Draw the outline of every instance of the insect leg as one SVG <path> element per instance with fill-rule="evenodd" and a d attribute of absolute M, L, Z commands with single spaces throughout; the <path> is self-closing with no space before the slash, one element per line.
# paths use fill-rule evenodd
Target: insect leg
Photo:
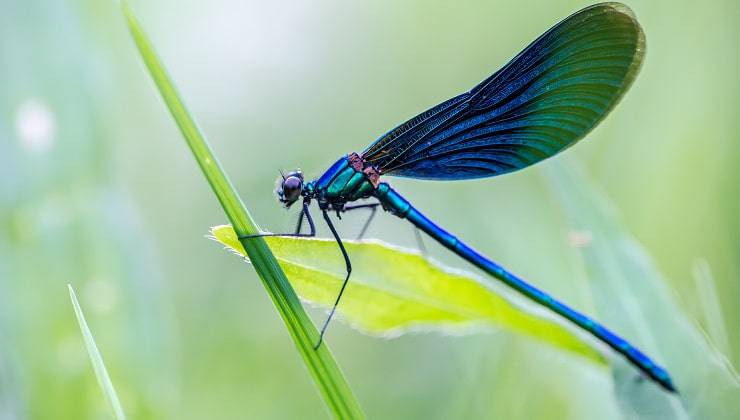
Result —
<path fill-rule="evenodd" d="M 314 347 L 314 350 L 318 349 L 323 341 L 323 337 L 331 319 L 333 316 L 349 280 L 352 269 L 350 259 L 338 234 L 330 219 L 328 212 L 326 210 L 322 210 L 323 216 L 339 247 L 345 261 L 346 267 L 346 276 L 335 302 L 328 316 L 321 329 L 319 339 L 317 343 Z"/>
<path fill-rule="evenodd" d="M 297 229 L 295 233 L 264 233 L 249 235 L 239 236 L 239 240 L 244 239 L 260 237 L 278 236 L 287 237 L 316 237 L 316 232 L 315 225 L 310 213 L 309 208 L 309 202 L 304 201 L 302 210 L 300 216 L 299 222 L 297 224 Z M 300 229 L 302 225 L 302 220 L 305 215 L 309 225 L 310 231 L 309 233 L 300 233 Z"/>
<path fill-rule="evenodd" d="M 414 227 L 414 232 L 417 245 L 421 253 L 424 258 L 427 258 L 428 254 L 427 250 L 424 244 L 422 236 L 420 230 L 415 225 Z"/>
<path fill-rule="evenodd" d="M 297 221 L 296 228 L 294 233 L 296 234 L 300 234 L 301 232 L 302 224 L 304 219 L 305 213 L 305 212 L 304 208 L 302 208 Z"/>
<path fill-rule="evenodd" d="M 355 209 L 370 208 L 370 214 L 368 218 L 364 224 L 359 234 L 356 239 L 358 240 L 362 238 L 366 232 L 370 224 L 374 218 L 377 212 L 377 208 L 381 203 L 372 203 L 370 204 L 363 204 L 351 206 L 345 206 L 344 211 L 357 210 Z"/>

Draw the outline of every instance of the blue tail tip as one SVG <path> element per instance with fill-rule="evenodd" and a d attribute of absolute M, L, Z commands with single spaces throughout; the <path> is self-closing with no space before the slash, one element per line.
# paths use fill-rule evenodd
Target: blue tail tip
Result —
<path fill-rule="evenodd" d="M 662 383 L 665 389 L 673 393 L 678 395 L 679 393 L 677 389 L 670 378 L 666 378 Z"/>
<path fill-rule="evenodd" d="M 679 394 L 679 393 L 673 382 L 671 378 L 666 371 L 662 369 L 656 372 L 653 372 L 653 377 L 663 388 L 672 393 Z"/>

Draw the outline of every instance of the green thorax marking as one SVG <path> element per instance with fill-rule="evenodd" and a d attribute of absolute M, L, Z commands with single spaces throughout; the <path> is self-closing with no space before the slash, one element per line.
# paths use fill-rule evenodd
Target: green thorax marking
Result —
<path fill-rule="evenodd" d="M 373 184 L 367 174 L 363 171 L 362 162 L 356 154 L 351 154 L 341 158 L 334 164 L 317 180 L 311 183 L 317 198 L 320 203 L 342 204 L 364 198 L 370 197 L 374 189 Z"/>

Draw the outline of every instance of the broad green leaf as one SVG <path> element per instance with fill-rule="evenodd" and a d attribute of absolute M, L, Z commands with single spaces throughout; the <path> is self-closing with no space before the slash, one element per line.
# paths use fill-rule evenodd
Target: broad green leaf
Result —
<path fill-rule="evenodd" d="M 108 373 L 101 355 L 95 342 L 92 334 L 86 322 L 85 318 L 74 291 L 71 285 L 68 285 L 71 300 L 90 359 L 91 360 L 98 383 L 106 398 L 116 419 L 121 420 L 125 420 L 125 415 L 121 404 Z"/>
<path fill-rule="evenodd" d="M 547 165 L 547 179 L 551 180 L 555 196 L 561 204 L 572 229 L 579 232 L 588 232 L 589 241 L 579 247 L 596 310 L 601 320 L 663 364 L 672 376 L 680 394 L 676 397 L 663 392 L 647 381 L 638 380 L 633 368 L 622 363 L 616 363 L 613 368 L 616 390 L 625 418 L 681 419 L 685 418 L 708 419 L 737 419 L 740 414 L 740 383 L 735 372 L 723 355 L 717 351 L 679 305 L 645 249 L 624 230 L 612 205 L 596 187 L 590 184 L 588 178 L 574 160 L 567 160 L 568 165 Z"/>
<path fill-rule="evenodd" d="M 584 338 L 537 308 L 518 305 L 488 284 L 466 273 L 445 268 L 413 252 L 375 241 L 343 241 L 352 259 L 353 273 L 338 310 L 342 318 L 358 330 L 374 335 L 395 336 L 408 331 L 426 330 L 447 333 L 460 333 L 483 327 L 498 327 L 533 337 L 560 349 L 568 350 L 599 364 L 605 364 L 603 356 Z M 312 238 L 266 237 L 268 243 L 299 296 L 312 303 L 326 307 L 333 305 L 344 277 L 342 260 L 334 240 Z M 244 257 L 244 252 L 231 226 L 218 226 L 211 229 L 213 237 L 227 247 Z"/>

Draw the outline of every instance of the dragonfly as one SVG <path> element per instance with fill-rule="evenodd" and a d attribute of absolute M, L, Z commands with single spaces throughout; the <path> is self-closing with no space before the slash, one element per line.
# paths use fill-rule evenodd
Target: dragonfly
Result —
<path fill-rule="evenodd" d="M 360 234 L 364 233 L 378 206 L 387 212 L 407 221 L 443 246 L 486 273 L 579 327 L 613 349 L 645 375 L 669 392 L 677 392 L 668 372 L 630 343 L 594 320 L 523 280 L 475 250 L 428 218 L 381 178 L 387 175 L 427 180 L 464 180 L 497 176 L 525 168 L 552 156 L 573 145 L 595 127 L 619 102 L 638 74 L 645 52 L 645 36 L 632 10 L 620 3 L 601 3 L 584 8 L 558 23 L 530 44 L 503 67 L 471 89 L 425 111 L 381 136 L 361 153 L 353 152 L 341 157 L 318 178 L 307 183 L 300 169 L 281 175 L 275 191 L 278 199 L 286 209 L 302 199 L 302 205 L 295 232 L 287 234 L 263 233 L 244 237 L 267 236 L 313 237 L 317 234 L 309 206 L 315 201 L 342 254 L 346 267 L 346 276 L 333 306 L 322 328 L 316 348 L 320 345 L 352 273 L 351 260 L 330 217 L 333 212 L 338 217 L 351 210 L 368 209 L 372 211 Z M 309 226 L 309 232 L 302 233 L 304 218 Z"/>

